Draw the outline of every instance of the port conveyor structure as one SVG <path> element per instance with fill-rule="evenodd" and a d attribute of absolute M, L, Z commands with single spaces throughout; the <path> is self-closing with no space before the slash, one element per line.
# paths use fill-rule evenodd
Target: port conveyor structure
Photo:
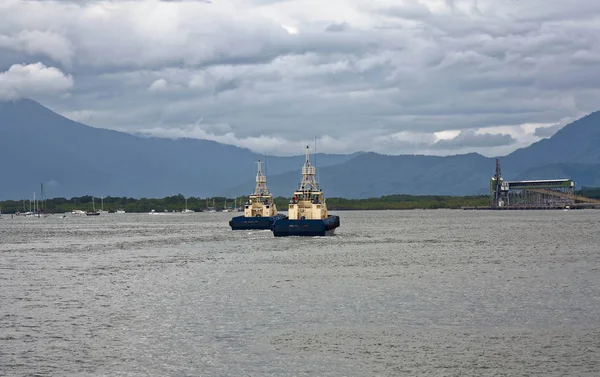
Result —
<path fill-rule="evenodd" d="M 583 208 L 587 207 L 591 208 L 600 207 L 600 201 L 580 196 L 574 194 L 575 190 L 575 182 L 571 179 L 522 180 L 520 181 L 507 181 L 502 178 L 500 164 L 498 158 L 496 161 L 496 174 L 490 179 L 490 185 L 491 207 L 494 209 L 554 209 L 577 207 Z"/>

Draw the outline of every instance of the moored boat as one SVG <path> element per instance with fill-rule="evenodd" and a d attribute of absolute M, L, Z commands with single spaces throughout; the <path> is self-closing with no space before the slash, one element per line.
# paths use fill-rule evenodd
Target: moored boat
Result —
<path fill-rule="evenodd" d="M 256 177 L 256 184 L 254 192 L 249 196 L 248 200 L 244 206 L 244 215 L 234 217 L 228 222 L 233 230 L 271 229 L 271 226 L 275 221 L 283 218 L 284 214 L 278 214 L 275 202 L 273 197 L 268 190 L 266 182 L 266 177 L 262 172 L 261 162 L 259 159 L 258 164 L 258 171 Z"/>
<path fill-rule="evenodd" d="M 95 208 L 95 206 L 94 197 L 92 197 L 93 210 L 91 211 L 87 211 L 86 214 L 88 216 L 99 216 L 100 214 L 100 212 L 97 212 Z"/>
<path fill-rule="evenodd" d="M 294 194 L 289 204 L 288 216 L 275 221 L 272 226 L 272 230 L 275 237 L 288 236 L 326 236 L 333 235 L 335 231 L 340 225 L 340 220 L 339 216 L 329 214 L 327 208 L 324 195 L 322 191 L 319 187 L 316 178 L 316 167 L 311 165 L 310 158 L 310 150 L 307 145 L 306 152 L 306 159 L 302 171 L 302 180 L 298 189 Z"/>

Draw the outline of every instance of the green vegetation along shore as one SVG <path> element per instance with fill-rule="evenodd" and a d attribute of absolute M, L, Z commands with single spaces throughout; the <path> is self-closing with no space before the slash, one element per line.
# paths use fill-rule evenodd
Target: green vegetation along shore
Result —
<path fill-rule="evenodd" d="M 490 197 L 486 195 L 472 196 L 438 196 L 430 195 L 422 196 L 400 195 L 390 195 L 377 198 L 359 199 L 349 199 L 333 197 L 327 199 L 328 210 L 380 210 L 427 209 L 438 209 L 442 208 L 453 209 L 472 206 L 485 206 L 490 204 Z M 180 211 L 186 208 L 185 198 L 182 194 L 159 199 L 143 198 L 109 197 L 103 198 L 104 210 L 111 212 L 122 209 L 129 213 L 140 213 L 154 211 Z M 48 199 L 37 206 L 47 213 L 63 213 L 75 210 L 89 211 L 93 209 L 92 196 L 83 196 L 69 199 L 63 198 Z M 187 208 L 197 212 L 206 210 L 207 206 L 214 206 L 219 211 L 225 208 L 232 208 L 236 202 L 241 206 L 248 197 L 229 198 L 221 197 L 208 198 L 188 197 Z M 0 208 L 3 213 L 27 212 L 32 208 L 28 199 L 16 200 L 0 201 Z M 576 194 L 600 200 L 600 188 L 587 188 L 576 192 Z M 277 197 L 275 201 L 279 210 L 286 211 L 289 198 Z M 96 210 L 101 208 L 101 198 L 94 198 Z"/>
<path fill-rule="evenodd" d="M 447 196 L 425 196 L 391 195 L 378 198 L 361 199 L 327 198 L 328 210 L 373 210 L 396 209 L 415 209 L 460 208 L 464 206 L 480 206 L 489 204 L 489 196 L 469 196 L 465 197 Z M 177 195 L 158 199 L 145 198 L 107 197 L 103 198 L 103 209 L 112 212 L 122 209 L 129 213 L 156 211 L 182 211 L 186 205 L 184 195 Z M 75 210 L 89 211 L 93 209 L 92 196 L 83 196 L 69 199 L 63 198 L 48 199 L 37 206 L 47 213 L 63 213 Z M 187 197 L 187 208 L 197 212 L 206 210 L 207 206 L 212 207 L 214 198 L 214 206 L 218 212 L 226 208 L 232 208 L 237 200 L 238 206 L 242 206 L 247 197 L 230 198 L 220 197 L 208 198 Z M 29 199 L 23 200 L 11 200 L 0 202 L 2 213 L 28 212 L 33 206 Z M 286 210 L 290 198 L 276 197 L 275 201 L 279 210 Z M 93 198 L 96 210 L 101 208 L 101 198 Z"/>

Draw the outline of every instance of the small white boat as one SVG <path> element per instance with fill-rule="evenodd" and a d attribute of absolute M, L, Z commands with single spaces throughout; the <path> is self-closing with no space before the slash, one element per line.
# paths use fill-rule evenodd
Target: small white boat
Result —
<path fill-rule="evenodd" d="M 205 212 L 210 212 L 212 213 L 217 212 L 216 209 L 215 203 L 215 199 L 213 197 L 213 206 L 211 207 L 208 206 L 208 198 L 207 201 L 207 208 Z"/>
<path fill-rule="evenodd" d="M 185 198 L 185 209 L 181 211 L 183 212 L 181 213 L 193 213 L 196 211 L 188 209 L 187 202 L 187 198 Z"/>

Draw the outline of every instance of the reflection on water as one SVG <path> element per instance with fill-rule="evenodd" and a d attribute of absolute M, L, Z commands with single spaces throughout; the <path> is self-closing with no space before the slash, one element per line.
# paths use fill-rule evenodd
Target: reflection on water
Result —
<path fill-rule="evenodd" d="M 145 214 L 111 214 L 94 217 L 0 218 L 0 375 L 121 376 L 243 376 L 276 376 L 515 375 L 600 375 L 600 211 L 482 212 L 438 210 L 412 211 L 341 212 L 342 224 L 333 238 L 274 238 L 269 231 L 230 231 L 227 222 L 233 213 L 170 214 L 158 217 Z"/>

